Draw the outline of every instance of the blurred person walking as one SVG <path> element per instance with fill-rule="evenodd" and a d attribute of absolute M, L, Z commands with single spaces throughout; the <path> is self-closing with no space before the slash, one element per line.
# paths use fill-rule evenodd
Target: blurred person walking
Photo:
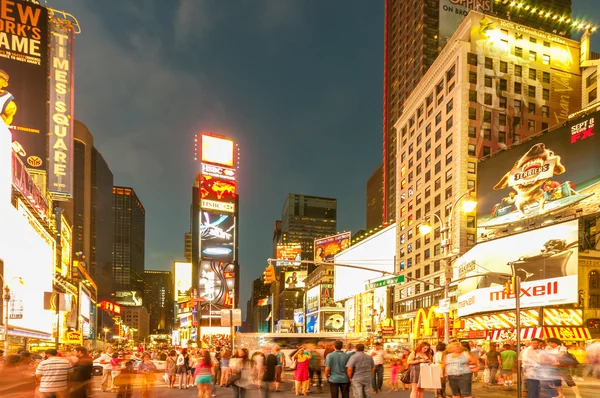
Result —
<path fill-rule="evenodd" d="M 511 387 L 513 384 L 513 373 L 516 372 L 515 365 L 517 358 L 517 353 L 512 349 L 510 344 L 504 344 L 503 346 L 504 350 L 500 352 L 501 360 L 501 368 L 500 373 L 504 381 L 504 387 Z"/>
<path fill-rule="evenodd" d="M 461 344 L 457 342 L 453 342 L 448 345 L 446 354 L 444 360 L 444 371 L 450 385 L 453 398 L 468 398 L 472 397 L 472 393 L 471 389 L 473 376 L 473 367 L 478 366 L 478 360 L 468 351 L 463 350 Z"/>
<path fill-rule="evenodd" d="M 441 389 L 437 391 L 437 396 L 442 398 L 446 398 L 446 387 L 447 379 L 443 371 L 445 367 L 445 359 L 446 351 L 447 347 L 445 343 L 439 342 L 436 346 L 436 351 L 433 358 L 433 363 L 438 365 L 442 368 L 441 385 Z"/>
<path fill-rule="evenodd" d="M 310 347 L 311 358 L 309 364 L 309 385 L 311 382 L 313 386 L 317 387 L 318 392 L 321 393 L 322 391 L 322 358 L 314 347 Z M 316 376 L 316 381 L 314 380 Z"/>
<path fill-rule="evenodd" d="M 194 350 L 189 353 L 189 370 L 187 380 L 187 386 L 190 387 L 194 387 L 195 385 L 195 369 L 197 365 L 197 364 L 200 360 L 202 354 L 200 350 Z"/>
<path fill-rule="evenodd" d="M 576 358 L 579 363 L 578 365 L 571 367 L 571 374 L 575 380 L 584 381 L 584 377 L 588 375 L 588 362 L 587 353 L 578 343 L 573 343 L 567 351 L 571 354 Z"/>
<path fill-rule="evenodd" d="M 231 351 L 227 350 L 226 350 L 221 357 L 220 364 L 221 374 L 221 378 L 219 384 L 220 386 L 224 386 L 226 385 L 229 374 L 230 369 L 229 368 L 229 363 L 231 355 Z"/>
<path fill-rule="evenodd" d="M 432 355 L 429 342 L 422 342 L 417 346 L 416 350 L 409 355 L 407 362 L 409 366 L 411 386 L 411 391 L 410 398 L 423 398 L 425 390 L 419 387 L 420 363 L 431 364 L 432 359 Z"/>
<path fill-rule="evenodd" d="M 262 383 L 260 391 L 262 398 L 269 398 L 272 388 L 276 379 L 277 357 L 273 354 L 274 350 L 271 348 L 267 348 L 265 354 L 264 370 L 262 378 Z"/>
<path fill-rule="evenodd" d="M 352 388 L 354 398 L 371 398 L 369 387 L 375 367 L 373 357 L 364 353 L 364 344 L 360 343 L 356 345 L 356 350 L 354 354 L 350 356 L 346 364 L 346 372 Z"/>
<path fill-rule="evenodd" d="M 293 360 L 296 360 L 296 367 L 294 371 L 295 393 L 298 396 L 301 392 L 304 396 L 308 395 L 309 385 L 309 374 L 308 369 L 311 356 L 310 352 L 305 349 L 304 346 L 299 346 L 297 351 L 292 357 Z"/>
<path fill-rule="evenodd" d="M 569 354 L 567 348 L 562 345 L 562 340 L 555 338 L 548 338 L 546 341 L 547 345 L 545 351 L 550 354 L 555 358 L 558 368 L 558 378 L 554 380 L 554 386 L 558 394 L 559 398 L 564 398 L 562 390 L 562 383 L 563 379 L 565 382 L 571 389 L 577 398 L 581 398 L 581 396 L 578 388 L 570 373 L 568 362 L 574 365 L 575 358 Z"/>
<path fill-rule="evenodd" d="M 247 390 L 252 384 L 251 378 L 252 376 L 252 367 L 247 348 L 241 348 L 238 352 L 236 356 L 230 359 L 230 377 L 235 379 L 231 385 L 234 393 L 232 398 L 245 398 Z"/>
<path fill-rule="evenodd" d="M 382 391 L 383 379 L 384 370 L 385 352 L 382 347 L 381 343 L 376 343 L 374 350 L 370 353 L 373 358 L 375 366 L 374 371 L 372 375 L 372 389 L 375 394 Z"/>
<path fill-rule="evenodd" d="M 281 352 L 281 349 L 279 345 L 274 345 L 273 348 L 277 361 L 277 365 L 275 371 L 275 379 L 274 388 L 275 392 L 280 392 L 280 385 L 282 382 L 282 378 L 283 370 L 286 365 L 286 361 L 285 354 Z"/>
<path fill-rule="evenodd" d="M 204 350 L 201 355 L 196 364 L 194 374 L 194 383 L 197 387 L 198 391 L 198 398 L 210 398 L 211 394 L 211 386 L 214 372 L 214 368 L 210 353 L 208 350 Z"/>
<path fill-rule="evenodd" d="M 489 373 L 488 378 L 488 385 L 491 386 L 496 384 L 496 377 L 498 369 L 502 367 L 502 362 L 500 353 L 497 350 L 496 344 L 492 343 L 489 350 L 483 356 L 485 368 Z"/>
<path fill-rule="evenodd" d="M 339 394 L 341 394 L 341 398 L 349 398 L 350 381 L 346 369 L 347 363 L 354 355 L 350 357 L 342 351 L 343 345 L 343 341 L 338 340 L 333 343 L 334 350 L 328 354 L 325 360 L 325 377 L 329 382 L 331 398 L 338 398 Z"/>
<path fill-rule="evenodd" d="M 165 368 L 166 374 L 168 378 L 168 388 L 173 388 L 176 380 L 177 368 L 177 354 L 175 350 L 170 350 L 165 362 Z"/>
<path fill-rule="evenodd" d="M 35 374 L 39 384 L 38 390 L 43 397 L 67 398 L 68 383 L 68 378 L 72 368 L 71 363 L 66 359 L 59 356 L 56 349 L 49 349 L 45 351 L 46 359 L 40 362 L 36 370 Z"/>
<path fill-rule="evenodd" d="M 113 347 L 107 347 L 104 352 L 100 355 L 100 359 L 99 361 L 103 368 L 102 378 L 101 385 L 101 391 L 103 392 L 108 390 L 112 384 L 112 379 L 111 375 L 112 369 L 111 362 L 113 351 Z"/>
<path fill-rule="evenodd" d="M 156 379 L 155 373 L 157 372 L 157 366 L 152 362 L 150 353 L 144 353 L 142 356 L 142 362 L 138 366 L 138 371 L 142 376 L 142 397 L 147 398 L 151 397 L 151 393 L 153 388 L 153 385 Z"/>
<path fill-rule="evenodd" d="M 588 370 L 593 377 L 600 378 L 600 339 L 595 339 L 591 344 L 586 347 L 586 351 L 588 359 L 589 369 Z"/>
<path fill-rule="evenodd" d="M 69 395 L 70 398 L 84 398 L 90 395 L 93 366 L 93 360 L 88 354 L 87 348 L 79 346 L 73 350 L 76 360 L 73 364 L 73 368 L 70 380 L 74 384 L 71 388 Z"/>
<path fill-rule="evenodd" d="M 186 348 L 182 348 L 181 352 L 177 358 L 177 373 L 179 376 L 179 389 L 188 389 L 187 380 L 187 376 L 189 372 L 189 356 Z"/>

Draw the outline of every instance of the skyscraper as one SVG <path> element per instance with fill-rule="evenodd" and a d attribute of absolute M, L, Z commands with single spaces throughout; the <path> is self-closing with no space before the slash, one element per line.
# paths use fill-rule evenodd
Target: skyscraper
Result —
<path fill-rule="evenodd" d="M 113 193 L 114 229 L 113 263 L 114 289 L 119 296 L 119 292 L 137 292 L 139 298 L 143 295 L 144 288 L 143 280 L 145 259 L 144 255 L 145 243 L 145 209 L 132 187 L 113 186 Z"/>
<path fill-rule="evenodd" d="M 169 333 L 173 326 L 174 320 L 174 294 L 173 289 L 174 285 L 171 271 L 145 270 L 144 275 L 144 305 L 147 309 L 149 314 L 149 326 L 151 334 L 160 333 Z"/>
<path fill-rule="evenodd" d="M 569 37 L 570 29 L 571 0 L 531 0 L 520 6 L 520 2 L 504 0 L 484 0 L 475 2 L 469 7 L 460 5 L 454 0 L 385 0 L 384 55 L 384 98 L 383 129 L 383 221 L 396 220 L 396 177 L 397 149 L 399 145 L 396 141 L 397 133 L 394 128 L 394 124 L 402 114 L 406 101 L 464 18 L 471 9 L 491 14 L 554 34 Z"/>
<path fill-rule="evenodd" d="M 382 216 L 383 212 L 383 164 L 381 164 L 368 180 L 366 186 L 366 229 L 369 230 L 379 227 L 383 222 Z"/>

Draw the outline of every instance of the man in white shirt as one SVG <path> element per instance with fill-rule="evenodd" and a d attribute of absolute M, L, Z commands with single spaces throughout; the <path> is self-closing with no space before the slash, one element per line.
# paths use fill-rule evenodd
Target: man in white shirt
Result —
<path fill-rule="evenodd" d="M 563 367 L 557 368 L 560 378 L 553 380 L 554 386 L 559 396 L 563 396 L 562 387 L 562 379 L 569 386 L 574 393 L 577 398 L 581 398 L 581 396 L 577 386 L 569 372 L 569 368 Z M 567 347 L 561 345 L 562 341 L 556 338 L 548 338 L 546 341 L 547 345 L 545 351 L 553 356 L 558 363 L 560 363 L 560 357 L 568 353 Z"/>
<path fill-rule="evenodd" d="M 36 369 L 35 375 L 39 383 L 39 392 L 45 397 L 67 398 L 68 389 L 68 376 L 72 369 L 72 365 L 67 359 L 57 356 L 58 352 L 54 349 L 49 349 L 45 351 L 47 359 L 41 362 Z"/>
<path fill-rule="evenodd" d="M 380 343 L 375 343 L 375 349 L 369 354 L 373 357 L 374 365 L 374 370 L 372 374 L 372 389 L 375 394 L 382 391 L 383 380 L 384 368 L 385 352 L 382 347 Z"/>
<path fill-rule="evenodd" d="M 104 353 L 101 354 L 99 361 L 103 368 L 102 378 L 101 385 L 101 391 L 107 391 L 108 388 L 110 388 L 109 382 L 111 379 L 111 373 L 112 369 L 111 362 L 112 357 L 113 349 L 112 347 L 107 347 Z"/>

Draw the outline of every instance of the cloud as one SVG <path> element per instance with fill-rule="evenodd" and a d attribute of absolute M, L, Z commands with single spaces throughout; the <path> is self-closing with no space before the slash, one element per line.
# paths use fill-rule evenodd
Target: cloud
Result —
<path fill-rule="evenodd" d="M 210 29 L 211 25 L 211 16 L 210 18 L 206 0 L 179 0 L 179 3 L 176 9 L 174 23 L 174 34 L 176 43 L 180 45 L 190 39 L 197 39 L 203 36 L 204 33 Z"/>

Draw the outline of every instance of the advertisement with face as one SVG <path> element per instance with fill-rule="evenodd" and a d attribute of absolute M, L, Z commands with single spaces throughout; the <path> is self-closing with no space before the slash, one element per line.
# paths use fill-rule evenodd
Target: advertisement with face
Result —
<path fill-rule="evenodd" d="M 311 313 L 319 310 L 319 303 L 320 287 L 316 286 L 308 290 L 306 298 L 306 311 L 307 313 Z"/>
<path fill-rule="evenodd" d="M 1 17 L 0 30 L 2 54 L 0 58 L 0 116 L 5 124 L 9 127 L 14 141 L 18 142 L 19 154 L 28 168 L 46 170 L 47 113 L 48 59 L 48 10 L 31 2 L 0 0 Z"/>
<path fill-rule="evenodd" d="M 293 266 L 300 265 L 302 249 L 300 244 L 278 244 L 276 249 L 276 253 L 278 261 L 276 263 L 277 266 Z"/>
<path fill-rule="evenodd" d="M 597 146 L 600 142 L 595 124 L 600 112 L 595 112 L 571 121 L 565 125 L 488 159 L 478 164 L 478 206 L 479 212 L 477 221 L 478 235 L 492 233 L 497 230 L 509 226 L 519 226 L 535 222 L 542 224 L 551 220 L 556 216 L 573 214 L 580 209 L 586 214 L 596 212 L 600 201 L 600 158 L 597 154 Z"/>
<path fill-rule="evenodd" d="M 214 259 L 222 261 L 233 261 L 234 250 L 235 219 L 234 215 L 207 211 L 201 211 L 200 230 L 201 240 L 200 245 L 201 257 L 205 259 Z"/>
<path fill-rule="evenodd" d="M 439 0 L 439 48 L 443 48 L 447 43 L 462 22 L 471 10 L 473 10 L 488 13 L 492 11 L 493 7 L 493 0 L 482 0 L 475 2 L 466 2 L 463 0 Z"/>
<path fill-rule="evenodd" d="M 510 294 L 503 293 L 506 279 L 496 274 L 515 274 L 521 276 L 521 307 L 526 308 L 530 307 L 574 303 L 578 303 L 578 219 L 567 222 L 533 230 L 478 244 L 454 263 L 454 280 L 460 280 L 457 287 L 460 293 L 458 300 L 458 313 L 460 317 L 475 313 L 515 309 L 514 291 Z M 483 275 L 463 280 L 462 278 L 475 275 Z"/>
<path fill-rule="evenodd" d="M 319 314 L 318 312 L 316 313 L 307 315 L 306 318 L 306 328 L 305 326 L 306 333 L 317 333 L 318 331 L 318 320 Z"/>
<path fill-rule="evenodd" d="M 291 271 L 285 272 L 284 277 L 285 285 L 285 289 L 299 289 L 305 287 L 305 283 L 304 281 L 307 277 L 307 270 L 299 270 L 297 271 Z"/>
<path fill-rule="evenodd" d="M 322 325 L 322 330 L 325 332 L 344 332 L 345 324 L 344 312 L 335 312 L 325 311 L 321 313 Z"/>
<path fill-rule="evenodd" d="M 343 233 L 320 239 L 315 239 L 314 246 L 314 262 L 322 262 L 333 263 L 335 255 L 351 246 L 351 232 L 345 232 Z"/>
<path fill-rule="evenodd" d="M 174 262 L 175 288 L 175 301 L 183 301 L 191 299 L 192 277 L 192 264 L 185 262 Z"/>
<path fill-rule="evenodd" d="M 387 287 L 382 287 L 374 289 L 373 300 L 373 305 L 375 326 L 380 327 L 382 320 L 386 318 L 387 308 Z"/>

